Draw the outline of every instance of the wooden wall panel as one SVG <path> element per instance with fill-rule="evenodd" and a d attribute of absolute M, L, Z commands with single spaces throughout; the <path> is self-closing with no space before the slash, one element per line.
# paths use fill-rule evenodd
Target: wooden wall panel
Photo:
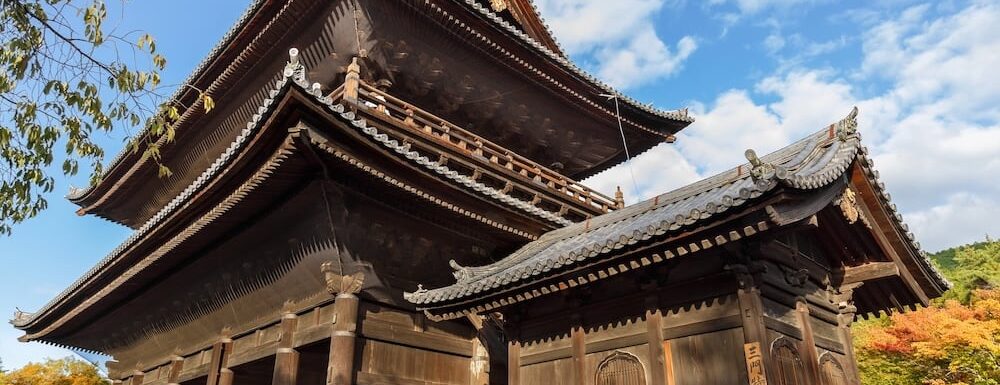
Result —
<path fill-rule="evenodd" d="M 832 349 L 832 346 L 828 346 L 831 341 L 836 342 L 838 352 L 843 353 L 843 349 L 840 345 L 840 338 L 838 326 L 826 322 L 815 318 L 811 319 L 812 330 L 818 346 L 822 346 L 827 349 Z"/>
<path fill-rule="evenodd" d="M 794 308 L 765 297 L 762 300 L 764 307 L 764 314 L 768 317 L 794 327 L 799 328 L 801 327 L 795 308 Z"/>
<path fill-rule="evenodd" d="M 361 339 L 360 373 L 358 375 L 358 383 L 410 383 L 414 381 L 441 384 L 456 384 L 467 385 L 470 381 L 470 358 L 449 354 L 425 350 L 368 339 Z"/>
<path fill-rule="evenodd" d="M 748 383 L 746 367 L 743 351 L 744 335 L 741 327 L 727 330 L 679 338 L 669 340 L 676 385 L 742 385 Z"/>
<path fill-rule="evenodd" d="M 520 385 L 572 385 L 575 378 L 572 358 L 564 358 L 540 363 L 522 366 L 520 370 Z"/>

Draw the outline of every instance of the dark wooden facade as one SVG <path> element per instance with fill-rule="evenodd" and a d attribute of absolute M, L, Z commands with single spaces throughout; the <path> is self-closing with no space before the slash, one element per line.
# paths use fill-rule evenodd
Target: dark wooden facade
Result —
<path fill-rule="evenodd" d="M 567 62 L 528 0 L 352 1 L 262 0 L 255 3 L 190 79 L 221 102 L 210 114 L 195 106 L 181 114 L 176 141 L 163 146 L 163 159 L 175 175 L 157 179 L 154 164 L 126 153 L 116 160 L 101 183 L 70 194 L 82 214 L 95 214 L 135 228 L 136 232 L 72 286 L 35 314 L 18 313 L 13 321 L 27 340 L 110 354 L 109 374 L 117 383 L 142 384 L 551 384 L 724 384 L 855 383 L 857 375 L 849 341 L 854 316 L 924 304 L 947 285 L 926 262 L 888 200 L 855 130 L 853 116 L 761 160 L 750 152 L 747 165 L 633 206 L 600 194 L 573 180 L 597 173 L 625 159 L 614 107 L 599 94 L 615 92 Z M 684 111 L 655 111 L 622 96 L 621 116 L 629 148 L 641 151 L 667 140 L 693 120 Z"/>

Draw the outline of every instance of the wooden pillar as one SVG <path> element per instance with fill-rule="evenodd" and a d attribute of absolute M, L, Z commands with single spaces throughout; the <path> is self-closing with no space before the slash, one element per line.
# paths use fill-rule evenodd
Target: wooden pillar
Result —
<path fill-rule="evenodd" d="M 226 338 L 222 340 L 223 351 L 222 352 L 221 366 L 219 370 L 219 380 L 218 385 L 233 385 L 234 375 L 233 371 L 228 367 L 228 361 L 231 355 L 233 346 L 232 339 Z"/>
<path fill-rule="evenodd" d="M 167 380 L 168 385 L 179 385 L 179 381 L 180 375 L 183 369 L 184 360 L 183 357 L 178 356 L 174 356 L 171 360 L 168 373 Z"/>
<path fill-rule="evenodd" d="M 651 380 L 649 385 L 667 385 L 667 373 L 670 362 L 666 361 L 666 356 L 664 350 L 664 343 L 662 323 L 662 315 L 658 307 L 658 300 L 656 296 L 652 296 L 646 299 L 646 320 L 648 344 L 651 369 Z"/>
<path fill-rule="evenodd" d="M 475 328 L 477 332 L 477 338 L 473 338 L 473 355 L 470 361 L 470 371 L 471 369 L 470 381 L 471 385 L 488 385 L 489 381 L 489 353 L 481 338 L 486 338 L 483 333 L 484 323 L 482 316 L 475 314 L 470 314 L 467 317 Z"/>
<path fill-rule="evenodd" d="M 508 348 L 508 385 L 520 385 L 520 342 L 515 340 L 510 340 Z"/>
<path fill-rule="evenodd" d="M 299 354 L 294 348 L 294 336 L 297 324 L 297 316 L 293 313 L 286 313 L 282 318 L 280 327 L 281 333 L 275 358 L 272 381 L 272 385 L 295 385 L 297 378 L 299 362 Z"/>
<path fill-rule="evenodd" d="M 853 337 L 851 333 L 851 326 L 854 320 L 857 308 L 848 302 L 843 302 L 840 307 L 838 318 L 838 331 L 840 335 L 841 342 L 844 347 L 845 356 L 845 360 L 842 364 L 845 371 L 845 375 L 853 385 L 860 385 L 861 383 L 853 343 Z M 852 293 L 847 293 L 849 297 Z"/>
<path fill-rule="evenodd" d="M 232 346 L 232 340 L 227 337 L 215 343 L 212 347 L 211 358 L 207 378 L 207 385 L 232 385 L 233 377 L 233 373 L 228 367 L 228 357 L 231 352 Z"/>
<path fill-rule="evenodd" d="M 144 380 L 144 372 L 140 370 L 136 370 L 132 376 L 130 382 L 133 385 L 139 385 L 143 384 Z"/>
<path fill-rule="evenodd" d="M 588 385 L 588 381 L 589 377 L 586 371 L 586 350 L 585 331 L 579 316 L 575 315 L 573 321 L 573 326 L 571 330 L 572 356 L 574 379 L 573 384 L 578 385 Z"/>
<path fill-rule="evenodd" d="M 761 272 L 764 268 L 751 262 L 751 265 L 729 265 L 725 268 L 732 272 L 736 278 L 738 283 L 737 296 L 740 309 L 745 340 L 744 349 L 746 356 L 748 373 L 751 383 L 758 382 L 763 379 L 768 383 L 777 383 L 774 377 L 775 370 L 771 367 L 770 350 L 770 344 L 767 337 L 767 332 L 764 322 L 763 304 L 755 276 Z M 751 352 L 760 353 L 751 357 Z"/>
<path fill-rule="evenodd" d="M 813 336 L 811 317 L 809 307 L 805 300 L 799 300 L 796 304 L 796 312 L 801 325 L 800 329 L 803 337 L 805 368 L 807 372 L 807 376 L 814 384 L 820 384 L 820 370 L 818 360 L 818 353 L 816 349 L 814 335 Z"/>
<path fill-rule="evenodd" d="M 326 385 L 350 385 L 354 384 L 355 364 L 355 358 L 357 339 L 356 334 L 359 318 L 359 311 L 360 299 L 356 296 L 361 290 L 364 278 L 363 274 L 359 272 L 349 276 L 341 275 L 339 270 L 333 267 L 332 262 L 327 262 L 322 265 L 321 269 L 325 276 L 327 291 L 335 295 L 334 310 L 334 323 L 331 337 Z"/>

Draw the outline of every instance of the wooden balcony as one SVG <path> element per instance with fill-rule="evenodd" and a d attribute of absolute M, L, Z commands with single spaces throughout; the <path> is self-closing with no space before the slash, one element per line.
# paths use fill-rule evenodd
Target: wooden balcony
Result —
<path fill-rule="evenodd" d="M 330 93 L 331 97 L 346 104 L 364 117 L 383 124 L 390 130 L 385 134 L 428 156 L 436 156 L 439 162 L 502 192 L 529 202 L 537 207 L 551 211 L 570 220 L 579 220 L 620 208 L 620 202 L 587 187 L 572 179 L 404 101 L 358 79 L 356 89 L 349 78 L 347 83 Z"/>

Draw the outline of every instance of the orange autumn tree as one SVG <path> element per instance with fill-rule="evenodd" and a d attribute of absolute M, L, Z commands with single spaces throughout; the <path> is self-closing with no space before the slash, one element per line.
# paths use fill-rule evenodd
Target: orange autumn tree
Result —
<path fill-rule="evenodd" d="M 84 361 L 71 358 L 49 359 L 41 363 L 30 363 L 19 369 L 4 373 L 0 373 L 0 385 L 106 385 L 107 381 L 102 376 L 94 365 Z"/>
<path fill-rule="evenodd" d="M 937 301 L 927 308 L 870 321 L 858 322 L 855 333 L 855 342 L 863 384 L 938 385 L 1000 385 L 1000 291 L 996 288 L 1000 280 L 1000 242 L 988 241 L 984 243 L 938 254 L 936 260 L 956 287 L 941 300 Z"/>

